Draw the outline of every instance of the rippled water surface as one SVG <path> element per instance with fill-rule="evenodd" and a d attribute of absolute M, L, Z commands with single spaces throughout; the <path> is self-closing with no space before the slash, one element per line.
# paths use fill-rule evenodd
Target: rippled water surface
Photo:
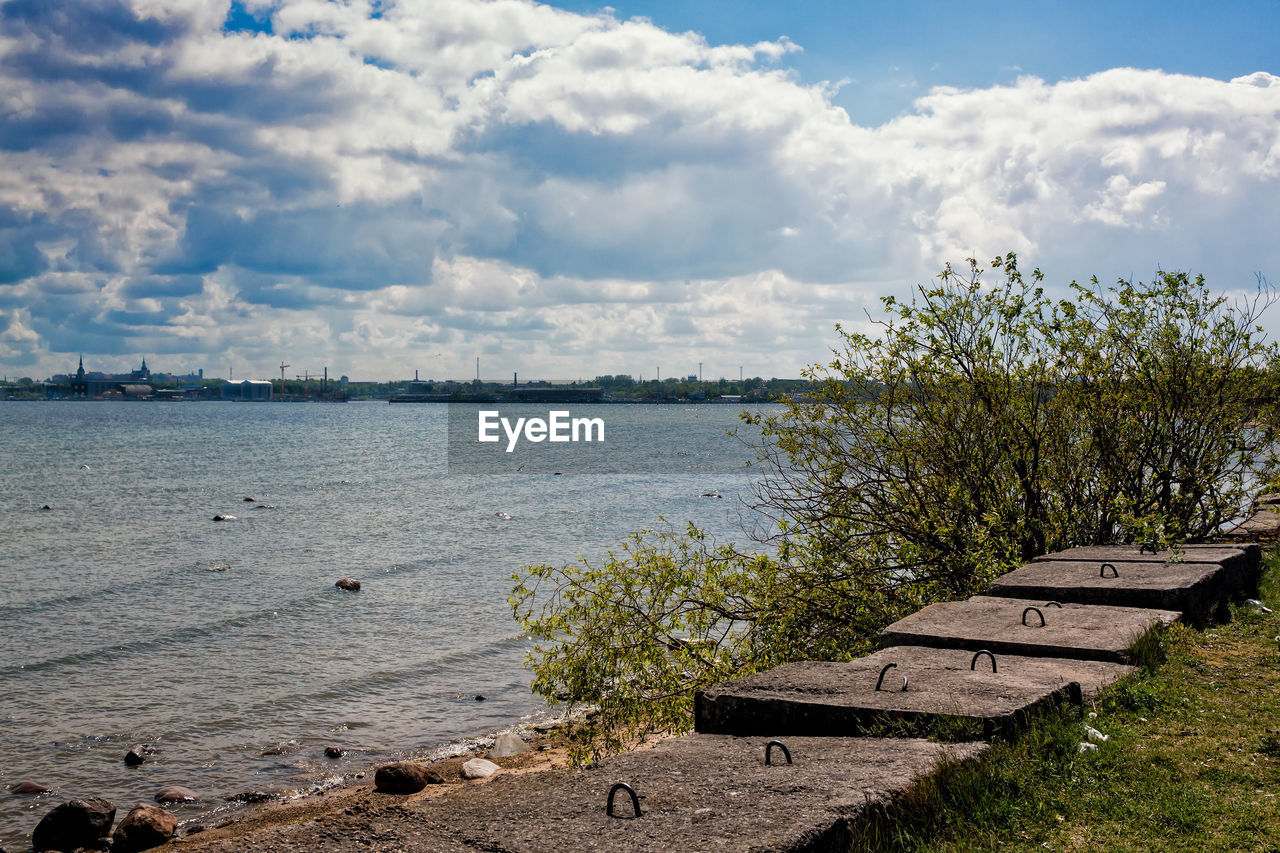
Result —
<path fill-rule="evenodd" d="M 167 784 L 184 784 L 205 794 L 206 804 L 179 813 L 193 819 L 239 791 L 305 789 L 403 753 L 423 754 L 545 714 L 521 664 L 528 645 L 505 604 L 512 573 L 524 564 L 598 556 L 639 526 L 693 521 L 727 537 L 739 530 L 739 497 L 751 483 L 750 452 L 724 432 L 737 425 L 737 409 L 723 406 L 588 406 L 614 426 L 653 437 L 635 466 L 635 474 L 447 475 L 445 409 L 439 404 L 0 403 L 0 782 L 0 844 L 23 845 L 35 823 L 54 803 L 77 796 L 104 796 L 125 810 Z M 156 743 L 161 753 L 137 769 L 121 762 L 130 745 Z M 57 791 L 38 798 L 8 795 L 8 786 L 29 778 Z M 360 593 L 337 592 L 332 583 L 345 575 L 362 580 Z M 322 757 L 329 743 L 350 750 L 341 761 Z M 262 756 L 282 742 L 293 752 Z M 609 453 L 642 452 L 610 444 Z M 699 497 L 714 488 L 724 500 Z"/>

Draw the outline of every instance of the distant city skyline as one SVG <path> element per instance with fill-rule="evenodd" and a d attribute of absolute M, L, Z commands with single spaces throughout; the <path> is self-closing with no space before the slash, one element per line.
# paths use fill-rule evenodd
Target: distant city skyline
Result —
<path fill-rule="evenodd" d="M 162 368 L 153 370 L 148 367 L 145 356 L 138 356 L 118 370 L 96 366 L 92 361 L 86 366 L 80 353 L 76 368 L 39 376 L 24 374 L 3 377 L 8 381 L 24 378 L 41 381 L 74 376 L 82 369 L 86 375 L 93 375 L 140 378 L 144 375 L 154 375 L 179 379 L 194 377 L 211 380 L 234 380 L 234 371 L 229 368 L 225 374 L 199 366 L 188 370 Z M 656 365 L 652 373 L 598 372 L 576 377 L 531 375 L 517 381 L 518 369 L 505 376 L 484 374 L 479 378 L 486 383 L 575 383 L 592 382 L 601 377 L 623 375 L 632 377 L 637 382 L 654 380 L 664 381 Z M 347 380 L 358 382 L 466 382 L 475 377 L 437 375 L 419 376 L 420 370 L 410 370 L 410 376 L 403 369 L 399 374 L 384 376 L 364 376 L 352 377 L 330 371 L 328 377 L 330 381 Z M 705 376 L 700 379 L 696 371 L 689 373 L 677 371 L 666 376 L 667 382 L 739 380 L 760 378 L 792 380 L 798 378 L 758 372 L 747 372 L 740 366 L 736 378 L 726 373 Z M 320 370 L 295 373 L 291 370 L 283 377 L 290 381 L 309 379 L 319 381 L 324 377 L 324 366 Z M 280 376 L 264 376 L 241 376 L 240 379 L 258 379 L 279 380 Z M 133 363 L 139 364 L 138 368 L 128 367 Z"/>
<path fill-rule="evenodd" d="M 873 333 L 881 296 L 905 296 L 944 265 L 1012 250 L 1043 271 L 1054 294 L 1073 279 L 1151 278 L 1159 267 L 1200 273 L 1228 296 L 1254 293 L 1257 274 L 1280 283 L 1280 59 L 1280 11 L 1270 1 L 1225 4 L 944 2 L 744 4 L 655 0 L 616 3 L 450 0 L 320 3 L 297 0 L 73 0 L 0 2 L 0 86 L 7 116 L 0 130 L 0 374 L 43 377 L 73 369 L 80 351 L 108 372 L 128 372 L 142 353 L 173 371 L 256 379 L 330 370 L 330 376 L 470 378 L 479 356 L 487 376 L 679 375 L 703 362 L 706 375 L 796 376 L 836 345 L 835 324 Z M 1280 331 L 1280 309 L 1271 309 L 1263 325 Z"/>

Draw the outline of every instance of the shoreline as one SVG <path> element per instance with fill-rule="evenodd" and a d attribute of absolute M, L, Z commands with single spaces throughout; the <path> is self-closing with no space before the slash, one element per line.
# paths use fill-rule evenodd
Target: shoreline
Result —
<path fill-rule="evenodd" d="M 373 790 L 372 778 L 379 767 L 395 762 L 412 762 L 437 771 L 450 780 L 440 767 L 457 776 L 457 769 L 464 761 L 477 757 L 486 757 L 497 737 L 503 734 L 515 734 L 529 746 L 530 750 L 512 758 L 527 757 L 535 753 L 551 753 L 555 748 L 543 749 L 558 740 L 567 721 L 562 714 L 542 721 L 530 722 L 522 720 L 489 733 L 460 738 L 426 750 L 392 749 L 362 769 L 347 767 L 339 774 L 322 774 L 310 785 L 269 790 L 245 788 L 240 792 L 223 796 L 220 800 L 207 800 L 200 804 L 205 807 L 201 813 L 185 818 L 178 814 L 179 822 L 175 840 L 180 841 L 255 818 L 261 813 L 294 808 L 308 808 L 344 792 L 367 788 Z M 491 759 L 500 764 L 511 759 Z"/>
<path fill-rule="evenodd" d="M 411 794 L 396 794 L 377 791 L 371 776 L 380 764 L 331 788 L 286 800 L 245 804 L 244 811 L 206 828 L 195 819 L 180 823 L 176 834 L 162 849 L 225 851 L 242 849 L 240 843 L 253 843 L 258 850 L 258 835 L 311 821 L 321 833 L 326 822 L 342 817 L 347 825 L 344 830 L 357 833 L 351 847 L 365 847 L 358 833 L 373 831 L 372 820 L 383 815 L 384 810 L 433 799 L 465 788 L 484 785 L 501 776 L 520 776 L 570 767 L 568 749 L 564 742 L 565 724 L 563 719 L 555 724 L 534 727 L 530 737 L 521 736 L 529 749 L 513 756 L 488 759 L 501 768 L 487 779 L 465 779 L 461 773 L 462 765 L 473 758 L 486 758 L 491 746 L 476 745 L 466 752 L 432 760 L 404 758 L 438 774 L 444 780 Z M 627 747 L 627 753 L 644 750 L 677 736 L 671 732 L 649 736 Z M 306 850 L 306 845 L 293 842 L 273 849 Z M 492 740 L 489 736 L 481 736 L 465 742 Z"/>

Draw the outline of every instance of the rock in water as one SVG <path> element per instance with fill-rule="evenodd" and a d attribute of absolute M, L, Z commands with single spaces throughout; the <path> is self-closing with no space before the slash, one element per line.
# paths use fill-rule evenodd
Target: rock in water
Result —
<path fill-rule="evenodd" d="M 488 754 L 488 758 L 503 758 L 523 753 L 531 749 L 523 739 L 515 734 L 510 732 L 498 734 L 494 740 L 494 745 Z"/>
<path fill-rule="evenodd" d="M 293 754 L 302 750 L 302 745 L 296 741 L 284 742 L 268 748 L 259 753 L 262 756 L 273 756 Z"/>
<path fill-rule="evenodd" d="M 174 835 L 178 824 L 176 816 L 164 809 L 140 802 L 123 818 L 112 837 L 112 853 L 131 853 L 149 849 L 163 844 Z"/>
<path fill-rule="evenodd" d="M 140 744 L 132 747 L 126 754 L 123 759 L 125 764 L 131 766 L 136 766 L 145 762 L 148 757 L 158 752 L 152 745 L 146 744 Z"/>
<path fill-rule="evenodd" d="M 378 792 L 397 794 L 409 794 L 419 792 L 429 784 L 441 784 L 445 781 L 439 774 L 418 763 L 412 762 L 398 762 L 378 767 L 375 776 L 375 787 Z"/>
<path fill-rule="evenodd" d="M 358 580 L 351 578 L 342 578 L 335 583 L 335 587 L 348 591 L 358 591 L 361 589 L 361 585 Z"/>
<path fill-rule="evenodd" d="M 176 785 L 162 787 L 155 795 L 155 800 L 160 803 L 173 803 L 200 802 L 202 798 L 200 794 L 188 787 Z"/>
<path fill-rule="evenodd" d="M 52 789 L 28 780 L 12 785 L 9 790 L 11 794 L 18 795 L 36 795 L 50 792 Z"/>
<path fill-rule="evenodd" d="M 462 765 L 461 774 L 465 779 L 486 779 L 493 775 L 500 770 L 500 766 L 493 762 L 483 758 L 475 758 L 469 760 Z"/>
<path fill-rule="evenodd" d="M 324 752 L 325 756 L 332 759 L 338 759 L 344 757 L 346 753 L 346 751 L 340 747 L 331 745 L 324 748 Z"/>
<path fill-rule="evenodd" d="M 99 841 L 109 835 L 116 811 L 115 805 L 103 799 L 94 797 L 69 801 L 54 807 L 37 825 L 32 835 L 32 846 L 35 851 L 56 850 L 73 850 L 80 847 L 100 847 Z"/>

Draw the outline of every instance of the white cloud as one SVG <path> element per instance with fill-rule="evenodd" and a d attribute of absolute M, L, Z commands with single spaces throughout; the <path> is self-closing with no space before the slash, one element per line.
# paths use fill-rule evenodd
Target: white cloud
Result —
<path fill-rule="evenodd" d="M 1263 71 L 1230 82 L 1121 68 L 1054 84 L 1032 78 L 985 89 L 938 88 L 916 100 L 914 111 L 877 128 L 858 127 L 831 100 L 835 86 L 801 83 L 782 63 L 793 44 L 711 45 L 697 35 L 668 33 L 646 21 L 577 15 L 519 0 L 412 0 L 380 5 L 291 0 L 245 4 L 251 13 L 270 16 L 273 34 L 222 31 L 227 3 L 88 0 L 62 18 L 40 15 L 36 0 L 11 0 L 0 41 L 0 292 L 8 337 L 0 361 L 62 371 L 68 353 L 163 353 L 267 367 L 281 360 L 327 362 L 350 375 L 399 375 L 426 350 L 464 376 L 475 352 L 500 353 L 533 371 L 634 371 L 638 358 L 695 361 L 771 359 L 781 375 L 822 357 L 834 321 L 857 321 L 876 296 L 927 278 L 945 261 L 1015 250 L 1069 277 L 1149 274 L 1157 263 L 1194 268 L 1232 287 L 1255 268 L 1275 274 L 1279 251 L 1263 223 L 1280 221 L 1280 84 Z"/>

